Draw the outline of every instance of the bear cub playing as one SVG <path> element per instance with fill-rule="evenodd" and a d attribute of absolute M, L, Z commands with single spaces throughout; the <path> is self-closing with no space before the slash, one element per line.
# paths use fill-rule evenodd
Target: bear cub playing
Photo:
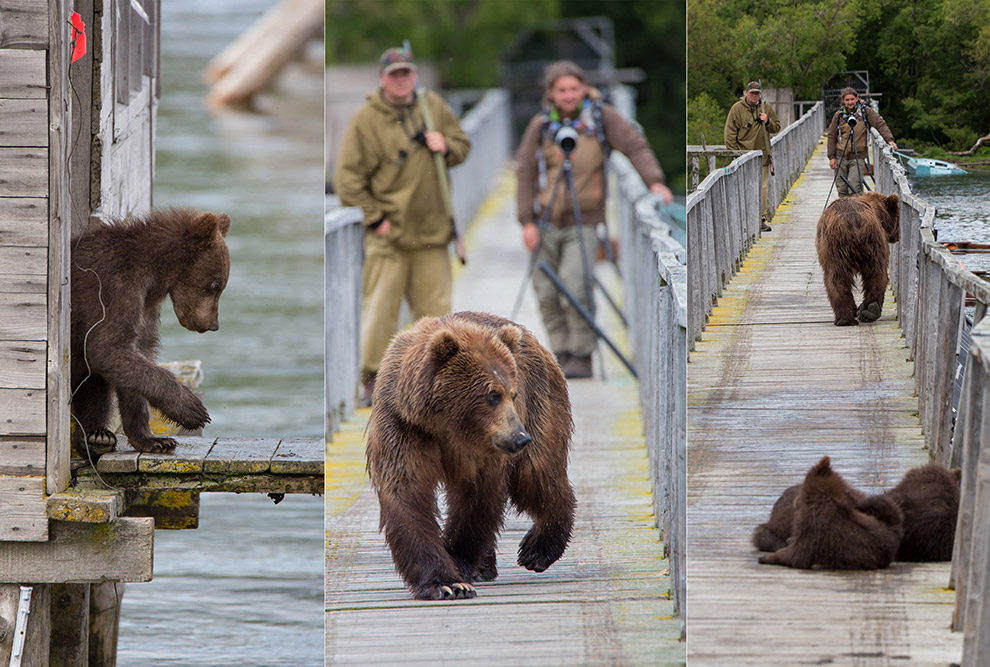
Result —
<path fill-rule="evenodd" d="M 796 568 L 809 569 L 817 566 L 826 569 L 885 569 L 895 557 L 903 532 L 901 510 L 893 501 L 883 496 L 865 497 L 851 488 L 830 466 L 830 459 L 826 456 L 810 469 L 793 499 L 792 535 L 785 538 L 786 545 L 758 559 L 761 564 L 778 564 Z M 753 538 L 756 543 L 762 534 L 759 528 Z"/>
<path fill-rule="evenodd" d="M 154 438 L 149 427 L 149 403 L 173 421 L 189 429 L 199 429 L 211 420 L 200 399 L 166 370 L 157 365 L 161 303 L 170 296 L 179 323 L 187 329 L 201 333 L 218 330 L 218 301 L 228 281 L 230 262 L 225 237 L 231 224 L 228 215 L 172 208 L 92 227 L 72 239 L 71 270 L 71 356 L 72 412 L 84 446 L 96 452 L 115 449 L 116 436 L 107 428 L 115 393 L 124 433 L 131 447 L 139 451 L 170 453 L 177 443 L 171 438 Z"/>
<path fill-rule="evenodd" d="M 899 197 L 895 194 L 887 196 L 872 192 L 837 199 L 825 209 L 818 222 L 816 237 L 816 249 L 823 272 L 827 295 L 834 314 L 834 322 L 836 326 L 856 325 L 860 322 L 873 322 L 881 316 L 888 278 L 887 273 L 890 243 L 896 243 L 899 238 Z M 863 300 L 857 308 L 852 290 L 857 273 L 862 278 Z"/>
<path fill-rule="evenodd" d="M 367 435 L 367 468 L 380 504 L 380 522 L 396 568 L 416 599 L 471 598 L 477 594 L 471 583 L 496 579 L 496 541 L 508 501 L 535 521 L 518 548 L 518 565 L 540 573 L 560 558 L 569 543 L 574 519 L 575 495 L 567 477 L 567 458 L 573 428 L 566 382 L 555 359 L 528 330 L 506 319 L 483 313 L 462 312 L 438 318 L 424 318 L 392 340 L 378 371 Z M 436 493 L 442 484 L 446 495 L 446 519 L 441 531 Z"/>

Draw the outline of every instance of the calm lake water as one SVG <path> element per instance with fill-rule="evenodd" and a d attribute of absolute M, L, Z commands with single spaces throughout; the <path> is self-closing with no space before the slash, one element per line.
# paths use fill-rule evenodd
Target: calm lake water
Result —
<path fill-rule="evenodd" d="M 180 328 L 168 304 L 163 310 L 161 360 L 201 359 L 204 375 L 202 389 L 212 420 L 204 435 L 323 437 L 322 142 L 322 56 L 309 68 L 295 65 L 258 104 L 263 113 L 211 112 L 204 105 L 206 90 L 201 74 L 207 62 L 275 2 L 256 0 L 215 0 L 207 4 L 188 0 L 162 2 L 162 96 L 158 116 L 155 206 L 180 205 L 229 213 L 233 222 L 227 239 L 232 258 L 230 281 L 220 301 L 220 331 L 199 335 Z M 323 498 L 289 495 L 277 507 L 265 495 L 203 494 L 198 530 L 156 531 L 154 581 L 127 585 L 121 621 L 118 660 L 119 666 L 174 665 L 323 665 Z"/>
<path fill-rule="evenodd" d="M 911 190 L 937 208 L 936 225 L 939 241 L 966 241 L 990 244 L 990 170 L 973 168 L 965 175 L 919 178 L 910 178 Z M 966 255 L 957 255 L 964 265 L 971 270 L 990 270 L 990 254 L 971 253 Z"/>

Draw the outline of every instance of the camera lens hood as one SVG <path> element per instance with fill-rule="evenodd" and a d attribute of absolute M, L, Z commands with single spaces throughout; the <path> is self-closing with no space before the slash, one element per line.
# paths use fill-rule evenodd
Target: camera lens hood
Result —
<path fill-rule="evenodd" d="M 570 153 L 575 147 L 579 136 L 577 131 L 573 127 L 565 126 L 558 130 L 554 138 L 555 143 L 560 146 L 565 153 Z"/>

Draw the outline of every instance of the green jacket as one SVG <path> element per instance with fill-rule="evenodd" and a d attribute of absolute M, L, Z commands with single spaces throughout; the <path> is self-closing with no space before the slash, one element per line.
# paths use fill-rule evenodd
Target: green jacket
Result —
<path fill-rule="evenodd" d="M 541 212 L 547 207 L 554 184 L 563 166 L 563 152 L 555 143 L 550 131 L 543 132 L 545 118 L 542 111 L 531 119 L 520 142 L 517 154 L 517 211 L 520 222 L 524 224 L 536 222 L 534 202 L 538 200 Z M 583 225 L 604 222 L 605 215 L 604 151 L 596 133 L 590 106 L 586 106 L 579 117 L 585 121 L 572 154 L 572 173 Z M 641 132 L 610 105 L 603 103 L 601 109 L 606 140 L 611 148 L 625 154 L 648 187 L 656 183 L 664 183 L 664 174 L 646 139 Z M 557 227 L 566 227 L 574 224 L 573 199 L 562 183 L 558 190 L 549 221 Z M 545 134 L 542 145 L 546 168 L 546 188 L 540 188 L 538 181 L 539 172 L 537 151 L 540 146 L 541 134 Z M 600 99 L 599 91 L 590 89 L 588 99 L 592 101 Z"/>
<path fill-rule="evenodd" d="M 412 139 L 426 127 L 418 104 L 395 106 L 386 101 L 380 90 L 366 96 L 367 101 L 351 119 L 342 141 L 335 166 L 334 188 L 343 205 L 362 207 L 365 229 L 387 217 L 390 222 L 389 240 L 403 248 L 445 246 L 452 238 L 452 230 L 442 197 L 433 154 L 423 143 Z M 464 161 L 470 150 L 470 142 L 453 113 L 438 94 L 426 90 L 427 99 L 436 130 L 443 134 L 447 145 L 446 164 L 453 167 Z"/>
<path fill-rule="evenodd" d="M 725 122 L 724 133 L 725 147 L 734 150 L 762 150 L 764 157 L 764 163 L 768 163 L 770 152 L 770 145 L 763 139 L 766 135 L 768 141 L 769 135 L 780 131 L 781 124 L 772 106 L 763 99 L 756 106 L 749 104 L 745 97 L 741 97 L 731 108 Z M 767 134 L 764 136 L 763 123 L 758 119 L 761 112 L 767 114 L 768 118 L 766 125 Z"/>

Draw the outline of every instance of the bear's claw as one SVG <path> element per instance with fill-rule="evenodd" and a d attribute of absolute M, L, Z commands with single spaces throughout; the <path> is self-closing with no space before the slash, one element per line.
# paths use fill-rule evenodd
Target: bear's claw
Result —
<path fill-rule="evenodd" d="M 857 313 L 857 317 L 859 321 L 870 323 L 879 319 L 882 313 L 882 308 L 876 300 L 867 304 L 861 305 Z"/>
<path fill-rule="evenodd" d="M 860 324 L 855 318 L 851 319 L 841 318 L 835 320 L 835 326 L 854 326 Z"/>
<path fill-rule="evenodd" d="M 440 587 L 443 599 L 468 599 L 476 597 L 477 593 L 475 588 L 471 584 L 465 583 L 453 583 L 448 586 L 444 585 Z"/>
<path fill-rule="evenodd" d="M 162 437 L 160 438 L 150 438 L 138 440 L 134 438 L 129 439 L 130 446 L 141 452 L 150 453 L 173 454 L 178 443 L 173 439 L 168 437 Z"/>

